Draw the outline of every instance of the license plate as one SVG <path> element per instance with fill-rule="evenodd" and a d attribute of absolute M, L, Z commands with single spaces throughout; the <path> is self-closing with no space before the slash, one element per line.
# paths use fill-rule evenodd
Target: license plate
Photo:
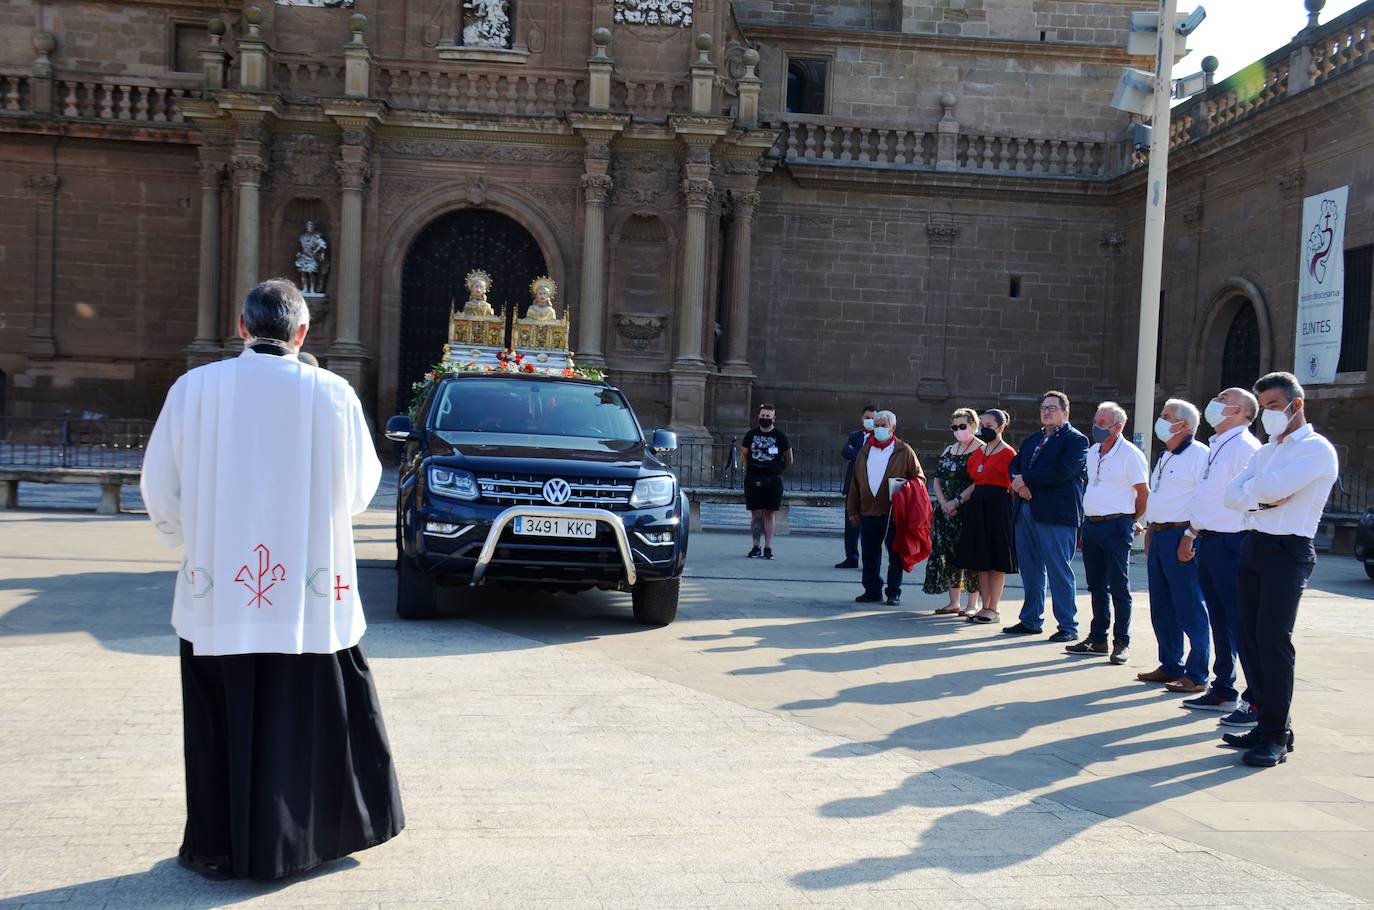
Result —
<path fill-rule="evenodd" d="M 589 520 L 549 517 L 517 516 L 512 523 L 515 535 L 528 536 L 561 537 L 587 539 L 596 538 L 596 521 Z"/>

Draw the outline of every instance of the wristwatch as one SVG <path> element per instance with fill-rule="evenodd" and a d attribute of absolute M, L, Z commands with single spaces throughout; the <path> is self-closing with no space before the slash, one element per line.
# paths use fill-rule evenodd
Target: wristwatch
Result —
<path fill-rule="evenodd" d="M 1189 527 L 1189 528 L 1184 529 L 1183 534 L 1185 537 L 1194 538 L 1197 536 L 1193 528 Z"/>

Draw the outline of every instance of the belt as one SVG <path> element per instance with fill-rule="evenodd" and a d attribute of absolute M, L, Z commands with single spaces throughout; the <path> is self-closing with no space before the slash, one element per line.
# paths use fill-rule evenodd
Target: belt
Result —
<path fill-rule="evenodd" d="M 1153 532 L 1166 529 L 1172 529 L 1190 527 L 1190 521 L 1178 521 L 1176 522 L 1158 522 L 1150 523 L 1148 527 L 1149 531 Z"/>
<path fill-rule="evenodd" d="M 1231 532 L 1226 532 L 1207 529 L 1198 529 L 1197 534 L 1198 538 L 1214 536 L 1233 536 L 1246 533 L 1244 530 Z"/>
<path fill-rule="evenodd" d="M 1096 516 L 1089 515 L 1085 516 L 1087 521 L 1092 522 L 1102 522 L 1132 517 L 1132 513 L 1117 513 L 1108 515 Z"/>

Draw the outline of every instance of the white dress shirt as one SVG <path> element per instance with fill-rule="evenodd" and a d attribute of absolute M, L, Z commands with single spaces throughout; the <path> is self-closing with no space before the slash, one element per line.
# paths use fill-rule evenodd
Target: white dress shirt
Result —
<path fill-rule="evenodd" d="M 1260 446 L 1258 439 L 1249 431 L 1248 426 L 1239 426 L 1212 438 L 1204 470 L 1193 500 L 1192 524 L 1195 529 L 1232 534 L 1244 530 L 1244 518 L 1241 513 L 1226 507 L 1224 500 L 1226 488 L 1233 478 L 1243 470 Z"/>
<path fill-rule="evenodd" d="M 1208 447 L 1191 438 L 1178 449 L 1163 451 L 1151 475 L 1146 517 L 1147 523 L 1163 523 L 1186 522 L 1191 520 L 1193 499 L 1206 466 Z"/>
<path fill-rule="evenodd" d="M 1225 506 L 1243 513 L 1246 528 L 1271 535 L 1292 535 L 1309 538 L 1315 536 L 1325 504 L 1338 475 L 1338 460 L 1334 447 L 1308 424 L 1290 433 L 1280 444 L 1272 440 L 1260 447 L 1244 470 L 1226 486 Z M 1260 504 L 1271 504 L 1286 497 L 1287 503 L 1262 510 Z"/>
<path fill-rule="evenodd" d="M 1142 451 L 1122 436 L 1118 436 L 1115 443 L 1104 456 L 1101 452 L 1101 444 L 1094 443 L 1088 451 L 1086 465 L 1088 484 L 1084 498 L 1084 514 L 1088 516 L 1101 516 L 1119 514 L 1135 515 L 1136 503 L 1136 486 L 1149 482 L 1149 466 Z"/>
<path fill-rule="evenodd" d="M 884 447 L 870 446 L 866 464 L 870 490 L 875 497 L 879 496 L 884 480 L 885 475 L 895 447 L 895 440 Z"/>

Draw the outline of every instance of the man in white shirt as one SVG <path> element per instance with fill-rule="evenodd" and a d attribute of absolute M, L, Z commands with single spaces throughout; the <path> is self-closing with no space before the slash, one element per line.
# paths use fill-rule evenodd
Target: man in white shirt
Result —
<path fill-rule="evenodd" d="M 1208 448 L 1194 439 L 1201 415 L 1193 404 L 1171 398 L 1164 405 L 1153 429 L 1165 446 L 1151 476 L 1147 515 L 1146 547 L 1151 620 L 1156 635 L 1160 665 L 1156 670 L 1136 675 L 1140 681 L 1165 683 L 1168 691 L 1197 695 L 1205 691 L 1210 657 L 1209 626 L 1195 562 L 1178 557 L 1186 529 L 1190 529 L 1193 499 L 1205 468 Z M 1188 654 L 1184 661 L 1184 638 L 1188 643 Z"/>
<path fill-rule="evenodd" d="M 1225 505 L 1244 514 L 1248 534 L 1242 546 L 1237 588 L 1245 645 L 1252 657 L 1247 679 L 1260 710 L 1255 728 L 1244 734 L 1225 734 L 1226 744 L 1245 749 L 1244 763 L 1265 768 L 1283 762 L 1293 747 L 1290 713 L 1295 673 L 1295 653 L 1292 638 L 1299 602 L 1316 561 L 1313 539 L 1339 468 L 1334 447 L 1306 421 L 1304 391 L 1293 374 L 1279 371 L 1262 377 L 1254 386 L 1268 442 L 1255 453 L 1248 465 L 1226 488 Z"/>
<path fill-rule="evenodd" d="M 1087 454 L 1088 481 L 1083 504 L 1085 518 L 1080 531 L 1083 562 L 1094 613 L 1087 639 L 1065 647 L 1068 654 L 1108 654 L 1108 632 L 1113 633 L 1109 660 L 1114 664 L 1124 664 L 1129 658 L 1130 628 L 1132 602 L 1128 573 L 1131 544 L 1137 529 L 1136 522 L 1145 512 L 1148 495 L 1149 466 L 1143 452 L 1123 437 L 1128 415 L 1116 402 L 1106 401 L 1099 404 L 1091 429 L 1094 442 Z M 1111 627 L 1114 607 L 1115 627 Z"/>
<path fill-rule="evenodd" d="M 392 838 L 405 824 L 376 690 L 359 644 L 364 627 L 350 517 L 366 508 L 379 483 L 381 468 L 357 396 L 339 375 L 300 363 L 297 354 L 308 330 L 309 314 L 302 294 L 290 281 L 274 280 L 255 286 L 244 301 L 239 331 L 246 344 L 241 356 L 193 369 L 174 383 L 147 445 L 140 488 L 162 543 L 185 548 L 185 560 L 176 577 L 172 621 L 180 640 L 187 814 L 179 864 L 208 878 L 281 879 Z"/>
<path fill-rule="evenodd" d="M 1206 693 L 1183 701 L 1184 708 L 1222 712 L 1221 724 L 1232 726 L 1253 726 L 1258 714 L 1248 687 L 1238 701 L 1236 665 L 1238 657 L 1247 682 L 1251 679 L 1250 658 L 1241 640 L 1239 608 L 1236 596 L 1236 581 L 1244 532 L 1243 515 L 1225 506 L 1224 497 L 1227 485 L 1247 464 L 1260 443 L 1248 429 L 1258 413 L 1257 400 L 1247 389 L 1229 388 L 1218 394 L 1207 406 L 1203 416 L 1214 429 L 1205 467 L 1194 498 L 1191 529 L 1185 530 L 1178 557 L 1184 562 L 1195 557 L 1211 628 L 1214 655 L 1212 684 Z"/>

